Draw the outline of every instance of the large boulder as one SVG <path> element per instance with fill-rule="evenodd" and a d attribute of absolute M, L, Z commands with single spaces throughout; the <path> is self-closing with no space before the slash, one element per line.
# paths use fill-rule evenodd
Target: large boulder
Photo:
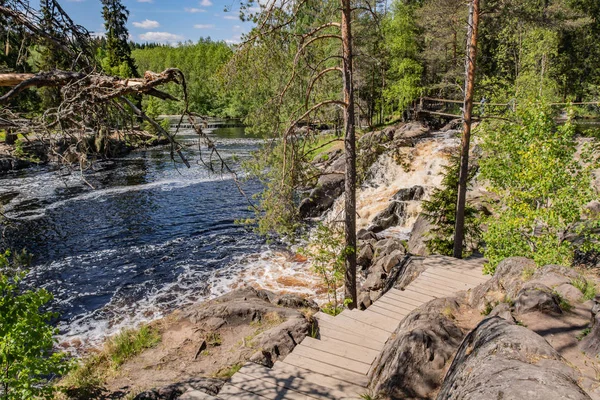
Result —
<path fill-rule="evenodd" d="M 515 300 L 515 310 L 517 314 L 523 314 L 538 311 L 544 313 L 554 313 L 558 314 L 562 313 L 560 306 L 560 301 L 556 295 L 551 289 L 544 285 L 529 285 L 520 290 Z"/>
<path fill-rule="evenodd" d="M 462 341 L 464 334 L 454 321 L 453 316 L 458 311 L 458 303 L 453 299 L 436 299 L 416 309 L 403 320 L 376 360 L 370 374 L 371 382 L 370 388 L 373 393 L 381 394 L 390 399 L 402 399 L 413 398 L 424 399 L 431 398 L 442 383 L 445 369 Z"/>
<path fill-rule="evenodd" d="M 418 122 L 410 122 L 401 127 L 395 131 L 394 136 L 393 135 L 394 140 L 403 139 L 413 139 L 425 137 L 429 134 L 429 129 L 422 124 Z"/>
<path fill-rule="evenodd" d="M 524 327 L 518 326 L 498 317 L 493 317 L 482 321 L 475 330 L 469 333 L 461 345 L 449 369 L 437 398 L 439 400 L 487 400 L 491 399 L 518 400 L 524 399 L 533 400 L 561 399 L 580 400 L 590 400 L 589 396 L 577 385 L 575 372 L 549 343 L 540 336 Z"/>
<path fill-rule="evenodd" d="M 400 189 L 393 197 L 394 200 L 399 201 L 416 201 L 421 200 L 425 194 L 425 189 L 421 186 L 412 186 L 414 187 Z"/>
<path fill-rule="evenodd" d="M 345 179 L 344 174 L 328 174 L 320 177 L 317 185 L 310 193 L 309 197 L 301 201 L 299 208 L 299 214 L 304 218 L 317 217 L 330 208 L 338 197 L 344 192 L 344 185 Z"/>
<path fill-rule="evenodd" d="M 426 240 L 428 239 L 428 235 L 433 226 L 426 218 L 423 214 L 420 214 L 417 219 L 412 229 L 411 233 L 410 238 L 407 245 L 409 253 L 420 256 L 425 256 L 429 255 L 429 251 L 427 249 Z"/>
<path fill-rule="evenodd" d="M 594 300 L 594 304 L 592 309 L 591 322 L 591 330 L 589 334 L 581 341 L 580 348 L 583 351 L 592 358 L 600 357 L 600 297 L 597 296 Z"/>
<path fill-rule="evenodd" d="M 405 220 L 406 216 L 406 203 L 402 201 L 392 201 L 387 208 L 375 216 L 369 229 L 371 231 L 375 233 L 381 232 L 391 227 L 399 225 Z"/>

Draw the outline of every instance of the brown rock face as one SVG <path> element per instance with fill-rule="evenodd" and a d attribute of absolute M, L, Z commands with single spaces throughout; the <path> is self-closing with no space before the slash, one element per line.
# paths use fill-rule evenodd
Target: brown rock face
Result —
<path fill-rule="evenodd" d="M 442 383 L 446 365 L 451 360 L 459 346 L 464 335 L 462 331 L 455 323 L 452 317 L 453 313 L 457 312 L 458 304 L 454 299 L 437 299 L 422 306 L 408 315 L 385 346 L 379 357 L 374 363 L 375 367 L 371 373 L 371 388 L 374 393 L 382 394 L 391 399 L 424 398 L 431 398 Z"/>
<path fill-rule="evenodd" d="M 563 358 L 540 336 L 526 328 L 514 325 L 497 316 L 485 320 L 465 338 L 459 349 L 445 378 L 437 400 L 487 400 L 491 399 L 518 400 L 524 399 L 533 400 L 563 399 L 586 400 L 591 399 L 577 384 L 574 378 L 575 374 L 572 368 L 566 365 Z"/>

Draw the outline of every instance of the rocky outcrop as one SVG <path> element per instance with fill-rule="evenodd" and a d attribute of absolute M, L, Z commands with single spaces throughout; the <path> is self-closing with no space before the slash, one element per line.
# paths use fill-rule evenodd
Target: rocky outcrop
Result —
<path fill-rule="evenodd" d="M 11 157 L 4 157 L 0 159 L 0 173 L 27 168 L 33 164 L 27 161 Z"/>
<path fill-rule="evenodd" d="M 259 333 L 252 339 L 251 345 L 245 346 L 239 353 L 240 361 L 250 360 L 256 363 L 271 367 L 276 360 L 284 357 L 292 351 L 294 347 L 304 339 L 310 332 L 311 324 L 296 308 L 311 308 L 318 310 L 316 303 L 290 294 L 279 296 L 267 291 L 247 287 L 243 289 L 236 290 L 207 303 L 200 307 L 195 307 L 182 314 L 182 318 L 188 319 L 196 326 L 198 331 L 210 332 L 225 326 L 229 328 L 239 325 L 245 325 L 258 322 L 263 323 L 265 327 L 274 326 Z"/>
<path fill-rule="evenodd" d="M 459 304 L 453 299 L 439 299 L 430 302 L 415 310 L 404 319 L 392 337 L 386 344 L 379 357 L 374 363 L 375 367 L 370 374 L 372 392 L 390 399 L 431 398 L 442 383 L 446 367 L 452 359 L 463 338 L 464 334 L 454 321 L 453 316 L 457 311 Z"/>
<path fill-rule="evenodd" d="M 590 356 L 597 359 L 600 355 L 600 297 L 596 297 L 593 302 L 595 302 L 592 309 L 591 322 L 590 326 L 591 331 L 589 333 L 581 342 L 580 346 L 581 350 Z"/>
<path fill-rule="evenodd" d="M 225 382 L 223 380 L 207 378 L 199 378 L 162 387 L 143 392 L 137 395 L 133 400 L 169 400 L 182 399 L 183 394 L 194 391 L 196 392 L 214 396 L 218 393 Z M 198 399 L 202 397 L 194 397 Z"/>
<path fill-rule="evenodd" d="M 433 227 L 433 226 L 426 218 L 423 214 L 420 214 L 417 219 L 412 229 L 410 238 L 408 242 L 407 248 L 409 253 L 420 256 L 425 256 L 429 255 L 426 244 L 428 232 L 429 233 Z"/>
<path fill-rule="evenodd" d="M 316 187 L 310 192 L 309 196 L 300 202 L 299 211 L 302 218 L 317 217 L 330 208 L 338 197 L 343 193 L 345 179 L 343 174 L 328 174 L 320 177 Z"/>
<path fill-rule="evenodd" d="M 566 364 L 564 359 L 540 336 L 526 328 L 512 324 L 501 318 L 496 317 L 485 320 L 465 338 L 459 349 L 445 378 L 437 399 L 441 400 L 464 399 L 474 400 L 505 399 L 537 399 L 541 400 L 554 399 L 586 400 L 590 398 L 576 383 L 574 370 Z"/>

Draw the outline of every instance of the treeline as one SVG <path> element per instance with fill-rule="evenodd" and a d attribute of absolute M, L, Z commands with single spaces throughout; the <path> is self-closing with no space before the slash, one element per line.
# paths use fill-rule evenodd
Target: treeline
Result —
<path fill-rule="evenodd" d="M 209 39 L 200 39 L 197 43 L 185 42 L 175 47 L 155 44 L 135 45 L 132 55 L 140 71 L 161 71 L 165 69 L 175 67 L 180 69 L 185 74 L 189 98 L 189 105 L 192 111 L 205 115 L 229 117 L 241 117 L 244 111 L 234 103 L 220 82 L 219 72 L 230 59 L 233 53 L 231 47 L 224 42 L 216 42 Z M 181 104 L 172 102 L 164 102 L 157 99 L 152 99 L 145 105 L 149 114 L 176 114 L 181 111 Z M 168 91 L 177 97 L 182 98 L 181 88 L 173 86 Z"/>

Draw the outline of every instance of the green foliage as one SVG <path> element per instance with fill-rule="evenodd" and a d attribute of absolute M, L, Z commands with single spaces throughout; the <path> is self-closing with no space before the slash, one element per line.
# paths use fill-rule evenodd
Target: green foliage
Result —
<path fill-rule="evenodd" d="M 243 367 L 243 364 L 239 363 L 238 363 L 229 367 L 223 368 L 216 373 L 215 377 L 223 379 L 229 379 Z"/>
<path fill-rule="evenodd" d="M 586 146 L 578 155 L 574 135 L 574 126 L 569 120 L 564 126 L 557 126 L 551 112 L 539 102 L 519 109 L 516 115 L 517 122 L 487 123 L 484 127 L 483 147 L 485 154 L 481 161 L 482 178 L 489 182 L 489 189 L 497 195 L 499 200 L 494 206 L 493 215 L 483 222 L 489 227 L 482 236 L 486 244 L 485 255 L 489 262 L 486 268 L 488 272 L 494 272 L 497 265 L 502 259 L 513 256 L 531 257 L 539 265 L 555 264 L 570 265 L 576 247 L 588 250 L 599 247 L 594 242 L 593 228 L 598 225 L 598 220 L 584 220 L 584 205 L 598 197 L 591 185 L 592 170 L 599 165 Z M 583 238 L 583 245 L 578 246 L 566 239 L 569 233 L 575 233 Z"/>
<path fill-rule="evenodd" d="M 12 255 L 10 251 L 6 251 L 0 254 L 0 369 L 0 398 L 9 400 L 39 398 L 51 399 L 56 391 L 54 387 L 47 384 L 48 380 L 64 374 L 70 369 L 71 365 L 65 354 L 52 351 L 56 341 L 54 337 L 59 331 L 49 324 L 55 314 L 43 310 L 52 299 L 52 295 L 44 289 L 34 290 L 23 289 L 21 284 L 24 276 L 23 268 L 27 267 L 31 257 L 25 253 Z"/>
<path fill-rule="evenodd" d="M 126 329 L 114 336 L 108 339 L 106 346 L 106 350 L 110 358 L 113 368 L 117 368 L 129 359 L 139 354 L 144 350 L 155 346 L 162 340 L 159 331 L 146 325 L 138 329 Z"/>
<path fill-rule="evenodd" d="M 585 301 L 594 299 L 596 297 L 597 291 L 596 285 L 592 282 L 589 281 L 583 277 L 582 277 L 571 280 L 571 284 L 575 287 L 580 290 L 583 295 L 583 298 Z"/>
<path fill-rule="evenodd" d="M 307 246 L 303 249 L 302 253 L 309 257 L 314 271 L 321 279 L 327 289 L 329 303 L 323 309 L 324 312 L 334 316 L 340 313 L 343 309 L 345 304 L 343 294 L 339 294 L 339 289 L 343 287 L 345 274 L 345 258 L 349 251 L 356 251 L 345 247 L 343 228 L 337 225 L 328 226 L 323 224 L 319 224 L 314 231 Z"/>
<path fill-rule="evenodd" d="M 556 291 L 553 292 L 553 293 L 558 299 L 560 309 L 564 311 L 570 311 L 573 307 L 568 300 L 561 295 L 561 294 Z"/>
<path fill-rule="evenodd" d="M 454 154 L 444 168 L 444 175 L 441 187 L 434 189 L 430 199 L 423 202 L 423 209 L 425 217 L 434 227 L 430 230 L 429 237 L 426 241 L 426 245 L 430 253 L 453 256 L 455 224 L 456 218 L 456 208 L 458 196 L 458 185 L 460 166 L 460 156 Z M 465 208 L 465 236 L 463 252 L 466 256 L 469 249 L 477 249 L 481 235 L 478 218 L 479 214 L 475 208 L 468 204 Z M 468 178 L 468 182 L 472 181 L 478 169 L 472 159 Z"/>
<path fill-rule="evenodd" d="M 131 55 L 131 49 L 129 45 L 129 33 L 126 26 L 129 15 L 129 12 L 120 0 L 102 0 L 102 12 L 106 34 L 106 58 L 101 60 L 103 67 L 109 74 L 113 74 L 124 77 L 134 77 L 138 76 L 137 68 Z"/>
<path fill-rule="evenodd" d="M 580 341 L 582 340 L 591 333 L 591 329 L 592 328 L 588 327 L 586 328 L 576 336 L 577 340 Z"/>
<path fill-rule="evenodd" d="M 176 47 L 164 45 L 157 45 L 133 50 L 132 55 L 141 71 L 148 71 L 161 72 L 165 69 L 175 67 L 180 69 L 185 75 L 191 111 L 204 115 L 210 115 L 226 117 L 239 117 L 244 115 L 243 106 L 235 106 L 235 102 L 223 87 L 219 72 L 230 59 L 233 53 L 232 49 L 224 42 L 215 42 L 208 39 L 200 39 L 197 43 L 187 42 Z M 177 102 L 167 102 L 152 98 L 146 98 L 144 102 L 145 111 L 150 115 L 173 115 L 182 112 L 182 104 Z M 180 99 L 184 97 L 179 85 L 169 85 L 165 91 Z"/>
<path fill-rule="evenodd" d="M 145 325 L 137 329 L 126 329 L 106 341 L 102 351 L 91 355 L 82 360 L 60 383 L 60 387 L 68 392 L 73 398 L 96 398 L 108 375 L 115 371 L 128 360 L 148 349 L 156 346 L 162 340 L 159 331 L 153 327 Z"/>
<path fill-rule="evenodd" d="M 386 99 L 401 111 L 415 99 L 420 96 L 423 90 L 421 83 L 424 69 L 419 59 L 420 46 L 417 39 L 420 32 L 416 24 L 415 12 L 416 6 L 401 0 L 395 0 L 392 6 L 392 11 L 386 18 L 383 25 L 386 50 L 389 56 L 388 85 L 385 91 Z"/>

